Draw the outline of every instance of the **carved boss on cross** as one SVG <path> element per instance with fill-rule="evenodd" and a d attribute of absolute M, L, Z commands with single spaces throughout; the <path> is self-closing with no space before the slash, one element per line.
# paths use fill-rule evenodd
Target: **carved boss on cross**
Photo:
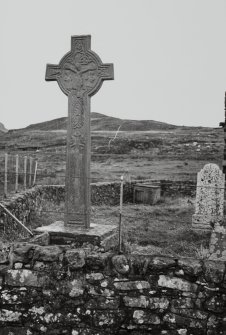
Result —
<path fill-rule="evenodd" d="M 73 92 L 75 94 L 80 98 L 85 92 L 90 96 L 95 94 L 98 91 L 102 84 L 103 80 L 108 80 L 113 79 L 113 68 L 112 64 L 103 64 L 98 56 L 94 52 L 90 50 L 90 37 L 82 38 L 80 39 L 76 36 L 72 38 L 71 51 L 64 56 L 60 61 L 59 65 L 48 64 L 46 72 L 46 80 L 50 81 L 53 80 L 57 80 L 58 83 L 63 92 L 67 95 Z"/>

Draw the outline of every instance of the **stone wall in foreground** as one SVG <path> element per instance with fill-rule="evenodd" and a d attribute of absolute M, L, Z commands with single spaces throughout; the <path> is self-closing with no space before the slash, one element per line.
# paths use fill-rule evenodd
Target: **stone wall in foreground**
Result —
<path fill-rule="evenodd" d="M 146 335 L 150 334 L 159 335 L 215 335 L 226 334 L 226 289 L 225 266 L 224 262 L 202 261 L 187 259 L 174 259 L 166 257 L 160 257 L 136 255 L 114 255 L 110 253 L 99 253 L 97 249 L 87 246 L 82 249 L 77 249 L 67 246 L 42 246 L 26 243 L 16 243 L 9 246 L 2 246 L 0 254 L 0 335 L 36 335 L 40 334 L 57 335 L 100 335 L 111 334 L 128 335 Z"/>

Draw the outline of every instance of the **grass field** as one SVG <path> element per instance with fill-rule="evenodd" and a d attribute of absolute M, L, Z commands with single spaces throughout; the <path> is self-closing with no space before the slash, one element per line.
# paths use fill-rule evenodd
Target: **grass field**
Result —
<path fill-rule="evenodd" d="M 221 168 L 223 157 L 224 142 L 222 129 L 202 128 L 190 128 L 183 127 L 172 130 L 144 131 L 131 132 L 127 131 L 119 132 L 115 140 L 115 132 L 111 131 L 92 131 L 91 177 L 93 181 L 107 181 L 116 180 L 124 173 L 135 179 L 143 178 L 188 180 L 189 179 L 195 180 L 197 174 L 204 165 L 211 162 L 218 164 Z M 62 184 L 64 181 L 66 162 L 66 136 L 65 131 L 20 131 L 22 130 L 6 134 L 0 137 L 0 172 L 4 170 L 4 154 L 6 151 L 12 154 L 19 153 L 20 157 L 29 155 L 38 160 L 38 183 Z"/>
<path fill-rule="evenodd" d="M 125 252 L 139 252 L 153 254 L 170 255 L 174 257 L 203 257 L 202 250 L 208 249 L 210 233 L 196 233 L 191 228 L 191 221 L 194 210 L 194 200 L 186 196 L 181 198 L 166 198 L 162 200 L 157 204 L 152 206 L 148 205 L 141 205 L 127 204 L 123 206 L 122 220 L 123 230 L 123 246 Z M 97 224 L 114 224 L 118 227 L 119 221 L 119 206 L 92 206 L 91 215 L 91 222 Z M 47 225 L 57 220 L 63 221 L 64 217 L 64 207 L 63 203 L 57 207 L 48 203 L 43 206 L 38 214 L 38 211 L 32 221 L 38 226 L 43 225 Z"/>
<path fill-rule="evenodd" d="M 222 129 L 182 127 L 176 129 L 132 132 L 128 131 L 119 132 L 115 140 L 115 131 L 92 131 L 91 178 L 93 182 L 100 181 L 116 181 L 123 174 L 132 179 L 196 180 L 197 173 L 206 164 L 212 162 L 222 166 L 224 142 Z M 133 205 L 125 205 L 123 209 L 124 244 L 125 250 L 132 252 L 139 252 L 177 256 L 205 257 L 209 242 L 209 234 L 198 234 L 191 230 L 191 220 L 194 213 L 194 199 L 178 198 L 164 199 L 155 206 Z M 29 155 L 38 160 L 38 176 L 37 183 L 48 184 L 64 184 L 65 177 L 66 141 L 66 131 L 36 131 L 18 131 L 1 136 L 0 157 L 4 157 L 5 150 L 13 154 L 19 153 L 21 157 Z M 118 207 L 94 206 L 92 210 L 92 222 L 107 224 L 111 223 L 118 224 L 119 216 L 119 211 Z M 52 213 L 43 212 L 37 213 L 35 219 L 37 225 L 49 224 L 57 220 L 63 220 L 63 206 L 53 209 Z M 0 170 L 4 170 L 4 161 L 3 158 L 0 162 Z"/>

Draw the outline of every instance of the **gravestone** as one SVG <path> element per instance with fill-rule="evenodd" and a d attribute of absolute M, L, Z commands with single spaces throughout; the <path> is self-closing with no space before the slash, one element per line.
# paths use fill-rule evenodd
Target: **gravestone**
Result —
<path fill-rule="evenodd" d="M 224 147 L 223 160 L 222 164 L 223 168 L 223 173 L 226 174 L 226 91 L 225 93 L 224 106 L 225 114 L 225 118 L 224 122 L 221 122 L 220 125 L 221 126 L 224 128 Z"/>
<path fill-rule="evenodd" d="M 35 232 L 48 232 L 50 236 L 50 243 L 62 244 L 66 243 L 75 242 L 81 243 L 88 242 L 106 247 L 115 239 L 116 227 L 112 225 L 100 225 L 90 224 L 90 163 L 91 147 L 90 124 L 90 99 L 100 88 L 104 80 L 113 80 L 113 64 L 103 64 L 101 60 L 97 54 L 90 50 L 91 44 L 91 36 L 88 35 L 84 36 L 71 36 L 71 50 L 60 60 L 59 65 L 48 64 L 46 70 L 46 75 L 45 79 L 48 81 L 56 81 L 64 94 L 68 96 L 68 116 L 67 139 L 66 169 L 65 192 L 65 217 L 64 222 L 60 221 L 55 222 L 47 226 L 37 228 Z"/>
<path fill-rule="evenodd" d="M 67 140 L 66 176 L 65 189 L 66 196 L 65 203 L 65 223 L 84 226 L 90 228 L 90 154 L 91 150 L 90 145 L 90 97 L 96 93 L 100 88 L 104 80 L 113 80 L 113 64 L 103 64 L 98 55 L 90 50 L 91 44 L 91 36 L 72 36 L 71 41 L 71 51 L 66 54 L 61 60 L 59 65 L 47 65 L 45 80 L 49 81 L 56 81 L 61 89 L 68 97 L 68 117 Z"/>
<path fill-rule="evenodd" d="M 195 209 L 195 213 L 192 217 L 192 225 L 193 229 L 207 230 L 211 230 L 215 225 L 223 220 L 224 194 L 224 190 L 225 176 L 216 164 L 206 164 L 202 170 L 198 173 L 197 180 L 196 198 Z"/>

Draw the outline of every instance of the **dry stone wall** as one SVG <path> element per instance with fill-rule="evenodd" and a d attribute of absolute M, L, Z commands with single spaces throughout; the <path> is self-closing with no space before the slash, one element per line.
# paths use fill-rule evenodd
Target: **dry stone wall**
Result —
<path fill-rule="evenodd" d="M 42 246 L 26 243 L 14 243 L 14 244 L 2 246 L 0 254 L 0 335 L 35 335 L 39 334 L 58 335 L 96 335 L 115 334 L 124 335 L 128 334 L 137 335 L 153 334 L 158 335 L 203 335 L 226 334 L 226 289 L 225 266 L 224 262 L 202 261 L 187 259 L 180 259 L 176 260 L 171 258 L 139 255 L 116 255 L 109 253 L 100 253 L 98 249 L 87 245 L 83 249 L 70 246 Z"/>

